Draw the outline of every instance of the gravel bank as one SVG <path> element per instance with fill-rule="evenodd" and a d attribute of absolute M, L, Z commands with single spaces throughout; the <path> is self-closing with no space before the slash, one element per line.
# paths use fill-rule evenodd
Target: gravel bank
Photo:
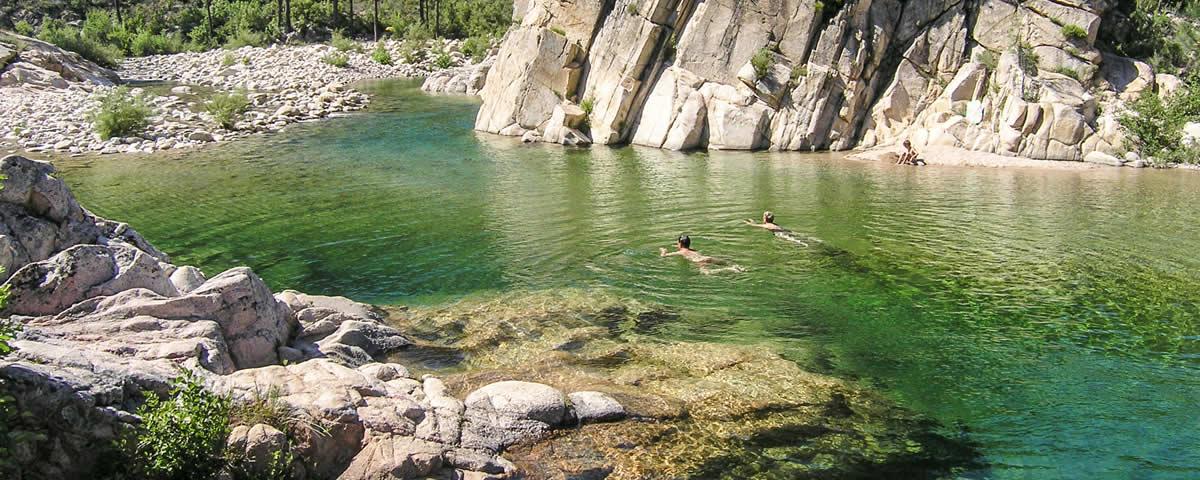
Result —
<path fill-rule="evenodd" d="M 437 70 L 432 53 L 414 64 L 403 63 L 399 41 L 382 42 L 397 63 L 385 66 L 371 60 L 372 42 L 360 42 L 357 50 L 344 52 L 348 61 L 345 67 L 332 66 L 321 59 L 338 52 L 330 45 L 271 46 L 131 58 L 124 61 L 118 71 L 123 81 L 140 87 L 131 89 L 130 94 L 143 95 L 154 110 L 148 129 L 138 136 L 100 139 L 87 116 L 97 105 L 97 98 L 115 87 L 82 81 L 64 82 L 57 79 L 17 83 L 0 88 L 0 148 L 11 151 L 52 152 L 63 154 L 151 152 L 168 149 L 189 148 L 208 143 L 228 141 L 253 134 L 278 131 L 289 124 L 362 109 L 369 105 L 369 98 L 348 85 L 367 79 L 423 77 Z M 222 92 L 244 92 L 250 101 L 250 109 L 232 129 L 221 128 L 203 108 L 209 95 Z M 454 67 L 471 63 L 459 50 L 460 41 L 432 41 L 427 51 L 443 48 L 450 53 Z"/>

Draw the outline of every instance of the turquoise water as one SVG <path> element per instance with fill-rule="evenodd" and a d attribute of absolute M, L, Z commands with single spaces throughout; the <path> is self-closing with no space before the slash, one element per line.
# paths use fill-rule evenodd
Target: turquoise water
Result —
<path fill-rule="evenodd" d="M 595 288 L 674 306 L 686 314 L 657 332 L 665 337 L 770 344 L 811 368 L 859 380 L 979 441 L 989 466 L 972 478 L 1200 478 L 1200 321 L 1200 174 L 1122 169 L 1063 171 L 937 167 L 909 168 L 847 160 L 831 154 L 676 153 L 632 147 L 578 149 L 533 145 L 471 131 L 477 100 L 423 96 L 410 81 L 374 84 L 376 100 L 369 112 L 291 128 L 280 135 L 181 154 L 62 161 L 59 168 L 82 202 L 98 214 L 127 221 L 181 264 L 195 264 L 211 274 L 236 265 L 250 265 L 276 289 L 291 288 L 378 303 L 427 304 L 510 289 Z M 657 256 L 679 233 L 689 233 L 697 250 L 746 267 L 746 273 L 706 276 L 682 259 Z M 741 224 L 770 208 L 778 222 L 810 238 L 800 245 Z"/>

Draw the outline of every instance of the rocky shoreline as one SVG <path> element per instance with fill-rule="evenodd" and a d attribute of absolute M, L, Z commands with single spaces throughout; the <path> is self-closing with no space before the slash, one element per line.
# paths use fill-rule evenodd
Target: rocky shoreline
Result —
<path fill-rule="evenodd" d="M 357 48 L 343 52 L 349 62 L 345 68 L 329 65 L 320 59 L 338 51 L 329 45 L 271 46 L 130 58 L 123 61 L 116 72 L 94 65 L 75 54 L 31 38 L 8 34 L 8 38 L 0 38 L 0 148 L 33 153 L 46 152 L 73 155 L 92 153 L 107 154 L 145 152 L 187 148 L 279 130 L 292 123 L 318 119 L 367 107 L 370 98 L 350 87 L 355 82 L 369 79 L 423 77 L 439 70 L 430 54 L 414 64 L 403 63 L 401 43 L 393 40 L 381 41 L 396 63 L 386 66 L 371 60 L 372 42 L 356 42 Z M 96 98 L 124 82 L 133 84 L 132 95 L 143 95 L 155 112 L 146 131 L 140 135 L 102 140 L 95 133 L 87 114 L 97 105 Z M 244 92 L 250 103 L 250 109 L 232 129 L 221 128 L 202 107 L 209 94 Z M 446 50 L 455 66 L 472 63 L 460 50 L 461 41 L 435 40 L 428 50 Z"/>
<path fill-rule="evenodd" d="M 656 325 L 678 316 L 670 311 L 587 295 L 462 304 L 439 309 L 378 308 L 344 299 L 286 291 L 275 294 L 248 268 L 235 268 L 211 277 L 193 267 L 175 265 L 127 225 L 96 217 L 78 204 L 49 164 L 11 155 L 0 161 L 0 172 L 7 177 L 0 193 L 0 240 L 10 297 L 3 316 L 21 327 L 12 353 L 0 360 L 0 381 L 41 436 L 15 451 L 19 479 L 77 478 L 92 472 L 118 435 L 138 424 L 137 408 L 151 392 L 164 395 L 181 369 L 193 371 L 210 390 L 230 395 L 236 402 L 254 402 L 267 392 L 311 428 L 286 433 L 266 423 L 234 427 L 228 445 L 252 459 L 277 458 L 281 451 L 295 457 L 293 478 L 377 479 L 382 478 L 663 478 L 715 474 L 724 465 L 747 472 L 759 469 L 763 449 L 786 450 L 793 460 L 772 462 L 770 468 L 795 476 L 843 476 L 877 472 L 937 477 L 971 463 L 976 456 L 968 445 L 936 435 L 934 426 L 880 398 L 837 379 L 806 371 L 764 348 L 659 341 L 651 336 Z M 456 359 L 457 367 L 441 375 L 419 375 L 420 360 L 431 351 Z"/>

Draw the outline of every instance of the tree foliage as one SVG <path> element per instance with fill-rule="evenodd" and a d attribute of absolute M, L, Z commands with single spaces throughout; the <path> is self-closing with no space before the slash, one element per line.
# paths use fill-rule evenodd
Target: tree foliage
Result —
<path fill-rule="evenodd" d="M 1156 93 L 1148 90 L 1144 92 L 1130 106 L 1130 110 L 1117 118 L 1128 134 L 1128 148 L 1140 152 L 1143 156 L 1155 158 L 1158 163 L 1200 163 L 1200 159 L 1196 155 L 1200 151 L 1195 144 L 1184 141 L 1184 127 L 1187 123 L 1200 121 L 1200 78 L 1194 75 L 1187 80 L 1183 88 L 1166 98 L 1162 98 Z"/>

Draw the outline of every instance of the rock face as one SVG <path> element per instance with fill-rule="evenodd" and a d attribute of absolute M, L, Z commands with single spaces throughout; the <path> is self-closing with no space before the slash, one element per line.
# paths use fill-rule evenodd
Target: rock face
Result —
<path fill-rule="evenodd" d="M 32 88 L 66 88 L 73 83 L 82 83 L 93 85 L 111 86 L 120 81 L 119 76 L 114 72 L 85 59 L 76 53 L 64 50 L 46 42 L 34 38 L 8 33 L 0 35 L 0 87 L 22 85 Z M 15 46 L 19 43 L 23 47 L 18 50 Z"/>
<path fill-rule="evenodd" d="M 387 312 L 340 297 L 323 297 L 287 290 L 276 295 L 249 268 L 235 268 L 209 278 L 194 267 L 177 267 L 127 226 L 98 218 L 81 208 L 49 164 L 11 155 L 0 161 L 0 173 L 7 177 L 0 192 L 0 245 L 4 246 L 3 266 L 16 270 L 4 285 L 12 294 L 3 314 L 21 325 L 12 353 L 0 360 L 0 385 L 46 436 L 23 445 L 16 478 L 85 478 L 115 436 L 139 420 L 134 413 L 148 392 L 164 395 L 181 368 L 192 370 L 213 390 L 229 394 L 237 402 L 255 401 L 268 393 L 293 413 L 321 427 L 284 432 L 263 424 L 234 427 L 228 442 L 232 451 L 242 454 L 250 471 L 262 472 L 285 449 L 299 459 L 292 466 L 300 477 L 357 479 L 447 477 L 460 478 L 506 477 L 516 473 L 514 465 L 499 456 L 504 447 L 566 424 L 564 394 L 547 385 L 507 382 L 482 388 L 469 409 L 436 378 L 413 379 L 405 366 L 378 361 L 413 342 L 387 323 Z"/>
<path fill-rule="evenodd" d="M 421 89 L 430 93 L 476 95 L 483 86 L 488 72 L 495 62 L 495 57 L 491 56 L 477 64 L 431 72 L 423 83 Z"/>
<path fill-rule="evenodd" d="M 1100 19 L 1111 3 L 1094 0 L 1075 2 L 976 0 L 850 0 L 841 5 L 816 2 L 619 0 L 615 2 L 530 0 L 526 8 L 514 8 L 514 26 L 501 43 L 497 60 L 479 94 L 484 101 L 475 123 L 478 130 L 559 143 L 557 108 L 590 104 L 586 135 L 597 144 L 632 143 L 670 149 L 784 150 L 841 149 L 895 144 L 907 138 L 918 146 L 941 145 L 1041 159 L 1079 160 L 1092 151 L 1114 152 L 1123 140 L 1115 121 L 1116 108 L 1096 108 L 1156 88 L 1155 76 L 1146 64 L 1102 54 L 1094 47 Z M 1083 38 L 1063 34 L 1068 24 L 1087 34 Z"/>

